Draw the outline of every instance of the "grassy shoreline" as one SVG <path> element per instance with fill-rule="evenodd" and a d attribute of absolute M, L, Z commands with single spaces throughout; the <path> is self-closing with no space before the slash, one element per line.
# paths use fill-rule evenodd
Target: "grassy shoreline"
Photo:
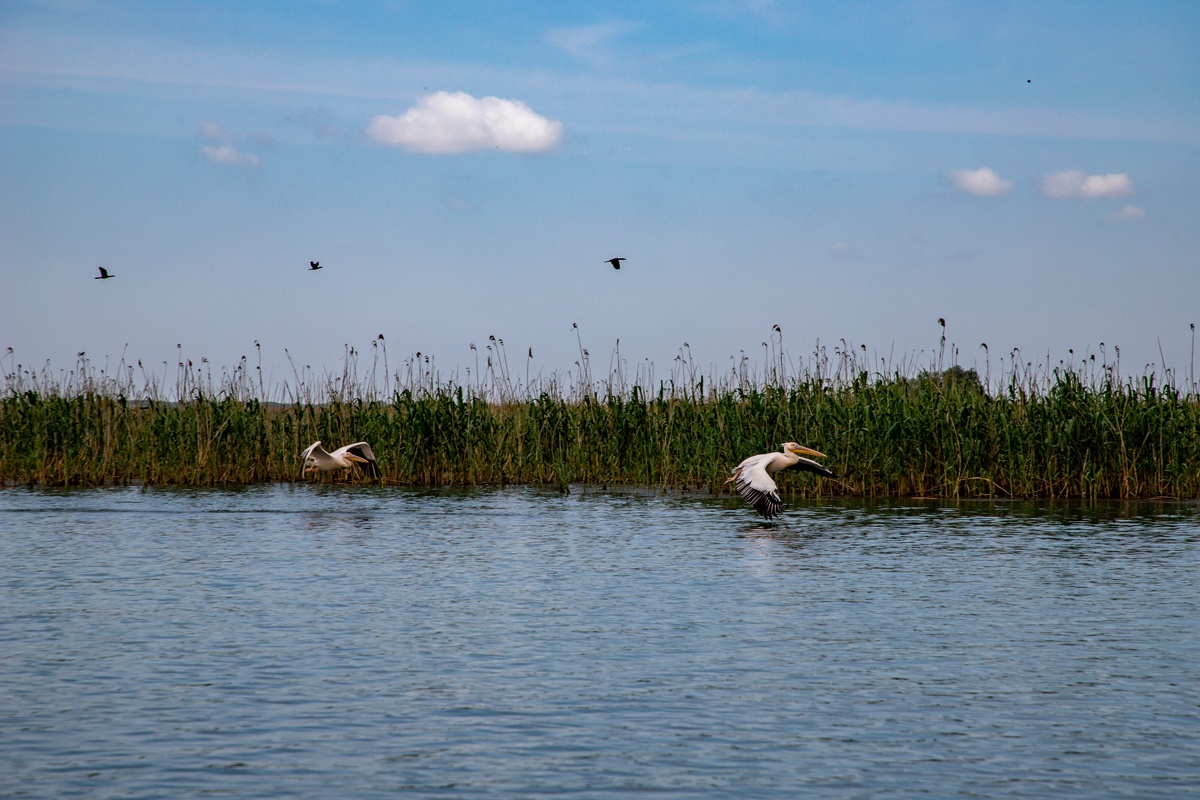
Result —
<path fill-rule="evenodd" d="M 563 392 L 551 381 L 520 390 L 439 383 L 424 374 L 394 388 L 385 400 L 374 388 L 343 378 L 314 391 L 287 391 L 288 402 L 271 401 L 238 371 L 215 386 L 183 380 L 171 401 L 153 386 L 148 390 L 80 370 L 82 378 L 54 382 L 10 372 L 0 404 L 0 484 L 37 486 L 158 485 L 213 486 L 300 480 L 300 451 L 315 439 L 333 446 L 367 439 L 378 456 L 384 483 L 418 486 L 536 484 L 564 487 L 571 483 L 675 488 L 717 493 L 732 467 L 746 455 L 776 449 L 781 441 L 797 440 L 828 453 L 827 465 L 850 476 L 839 482 L 786 473 L 779 482 L 785 497 L 850 496 L 873 498 L 930 497 L 1189 499 L 1200 497 L 1200 397 L 1148 376 L 1120 380 L 1113 371 L 1054 368 L 1036 378 L 1013 372 L 1002 389 L 989 391 L 972 371 L 954 367 L 905 377 L 851 369 L 770 376 L 761 381 L 691 382 L 685 392 L 663 382 L 652 395 L 641 384 L 579 383 Z"/>

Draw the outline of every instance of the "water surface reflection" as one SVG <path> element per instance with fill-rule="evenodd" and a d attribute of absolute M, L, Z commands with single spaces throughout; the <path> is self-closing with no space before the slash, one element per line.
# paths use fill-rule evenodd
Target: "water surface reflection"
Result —
<path fill-rule="evenodd" d="M 117 490 L 0 493 L 3 625 L 0 629 L 0 793 L 35 797 L 198 795 L 339 797 L 528 795 L 555 793 L 601 798 L 645 791 L 666 795 L 810 796 L 1187 796 L 1200 779 L 1200 514 L 1194 506 L 1072 506 L 819 503 L 793 506 L 778 525 L 761 525 L 740 505 L 700 498 L 586 491 L 567 496 L 531 489 L 448 491 L 282 486 L 229 491 Z"/>

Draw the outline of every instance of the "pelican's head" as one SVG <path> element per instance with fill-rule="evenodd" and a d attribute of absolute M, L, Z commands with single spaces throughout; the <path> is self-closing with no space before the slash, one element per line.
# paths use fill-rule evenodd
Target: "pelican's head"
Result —
<path fill-rule="evenodd" d="M 361 457 L 353 453 L 346 453 L 344 457 L 349 461 L 353 462 L 366 464 L 370 462 L 366 459 Z"/>
<path fill-rule="evenodd" d="M 825 454 L 808 447 L 792 442 L 782 444 L 782 451 L 793 453 L 797 455 L 804 456 L 824 458 Z"/>

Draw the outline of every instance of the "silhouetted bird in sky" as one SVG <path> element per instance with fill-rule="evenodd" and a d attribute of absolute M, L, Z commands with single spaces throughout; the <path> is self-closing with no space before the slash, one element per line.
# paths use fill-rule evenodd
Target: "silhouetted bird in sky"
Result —
<path fill-rule="evenodd" d="M 620 262 L 626 260 L 625 258 L 617 257 L 615 258 L 609 259 L 607 263 L 610 263 L 613 267 L 615 269 L 619 270 L 621 267 Z"/>
<path fill-rule="evenodd" d="M 310 261 L 310 271 L 315 270 L 321 269 L 320 262 L 318 261 Z"/>
<path fill-rule="evenodd" d="M 107 279 L 115 277 L 115 275 L 110 274 L 105 267 L 99 267 L 100 275 L 93 278 L 98 280 L 103 279 Z"/>

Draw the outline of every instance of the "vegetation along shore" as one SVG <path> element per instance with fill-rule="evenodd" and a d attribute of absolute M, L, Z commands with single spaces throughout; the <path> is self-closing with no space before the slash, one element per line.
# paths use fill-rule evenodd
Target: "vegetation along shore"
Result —
<path fill-rule="evenodd" d="M 69 372 L 8 368 L 0 404 L 0 479 L 5 485 L 84 486 L 123 484 L 206 486 L 303 480 L 301 452 L 316 439 L 334 445 L 366 439 L 375 450 L 383 483 L 419 486 L 525 484 L 639 485 L 719 492 L 731 469 L 746 455 L 778 449 L 780 442 L 795 440 L 821 450 L 842 478 L 830 481 L 803 474 L 780 475 L 782 496 L 1097 498 L 1200 498 L 1200 399 L 1191 375 L 1181 389 L 1170 371 L 1126 377 L 1104 360 L 1035 365 L 1013 358 L 999 378 L 943 362 L 945 346 L 922 368 L 869 367 L 864 352 L 844 345 L 829 355 L 820 347 L 797 368 L 773 339 L 756 366 L 744 357 L 722 374 L 700 374 L 682 350 L 667 378 L 656 379 L 649 364 L 629 368 L 616 353 L 607 377 L 593 381 L 586 349 L 570 374 L 514 380 L 500 341 L 492 340 L 475 375 L 442 379 L 428 358 L 410 357 L 398 371 L 379 373 L 379 349 L 364 376 L 353 349 L 337 376 L 296 372 L 294 381 L 270 389 L 247 360 L 220 376 L 181 358 L 173 384 L 123 363 L 110 373 L 96 368 L 84 358 Z"/>

